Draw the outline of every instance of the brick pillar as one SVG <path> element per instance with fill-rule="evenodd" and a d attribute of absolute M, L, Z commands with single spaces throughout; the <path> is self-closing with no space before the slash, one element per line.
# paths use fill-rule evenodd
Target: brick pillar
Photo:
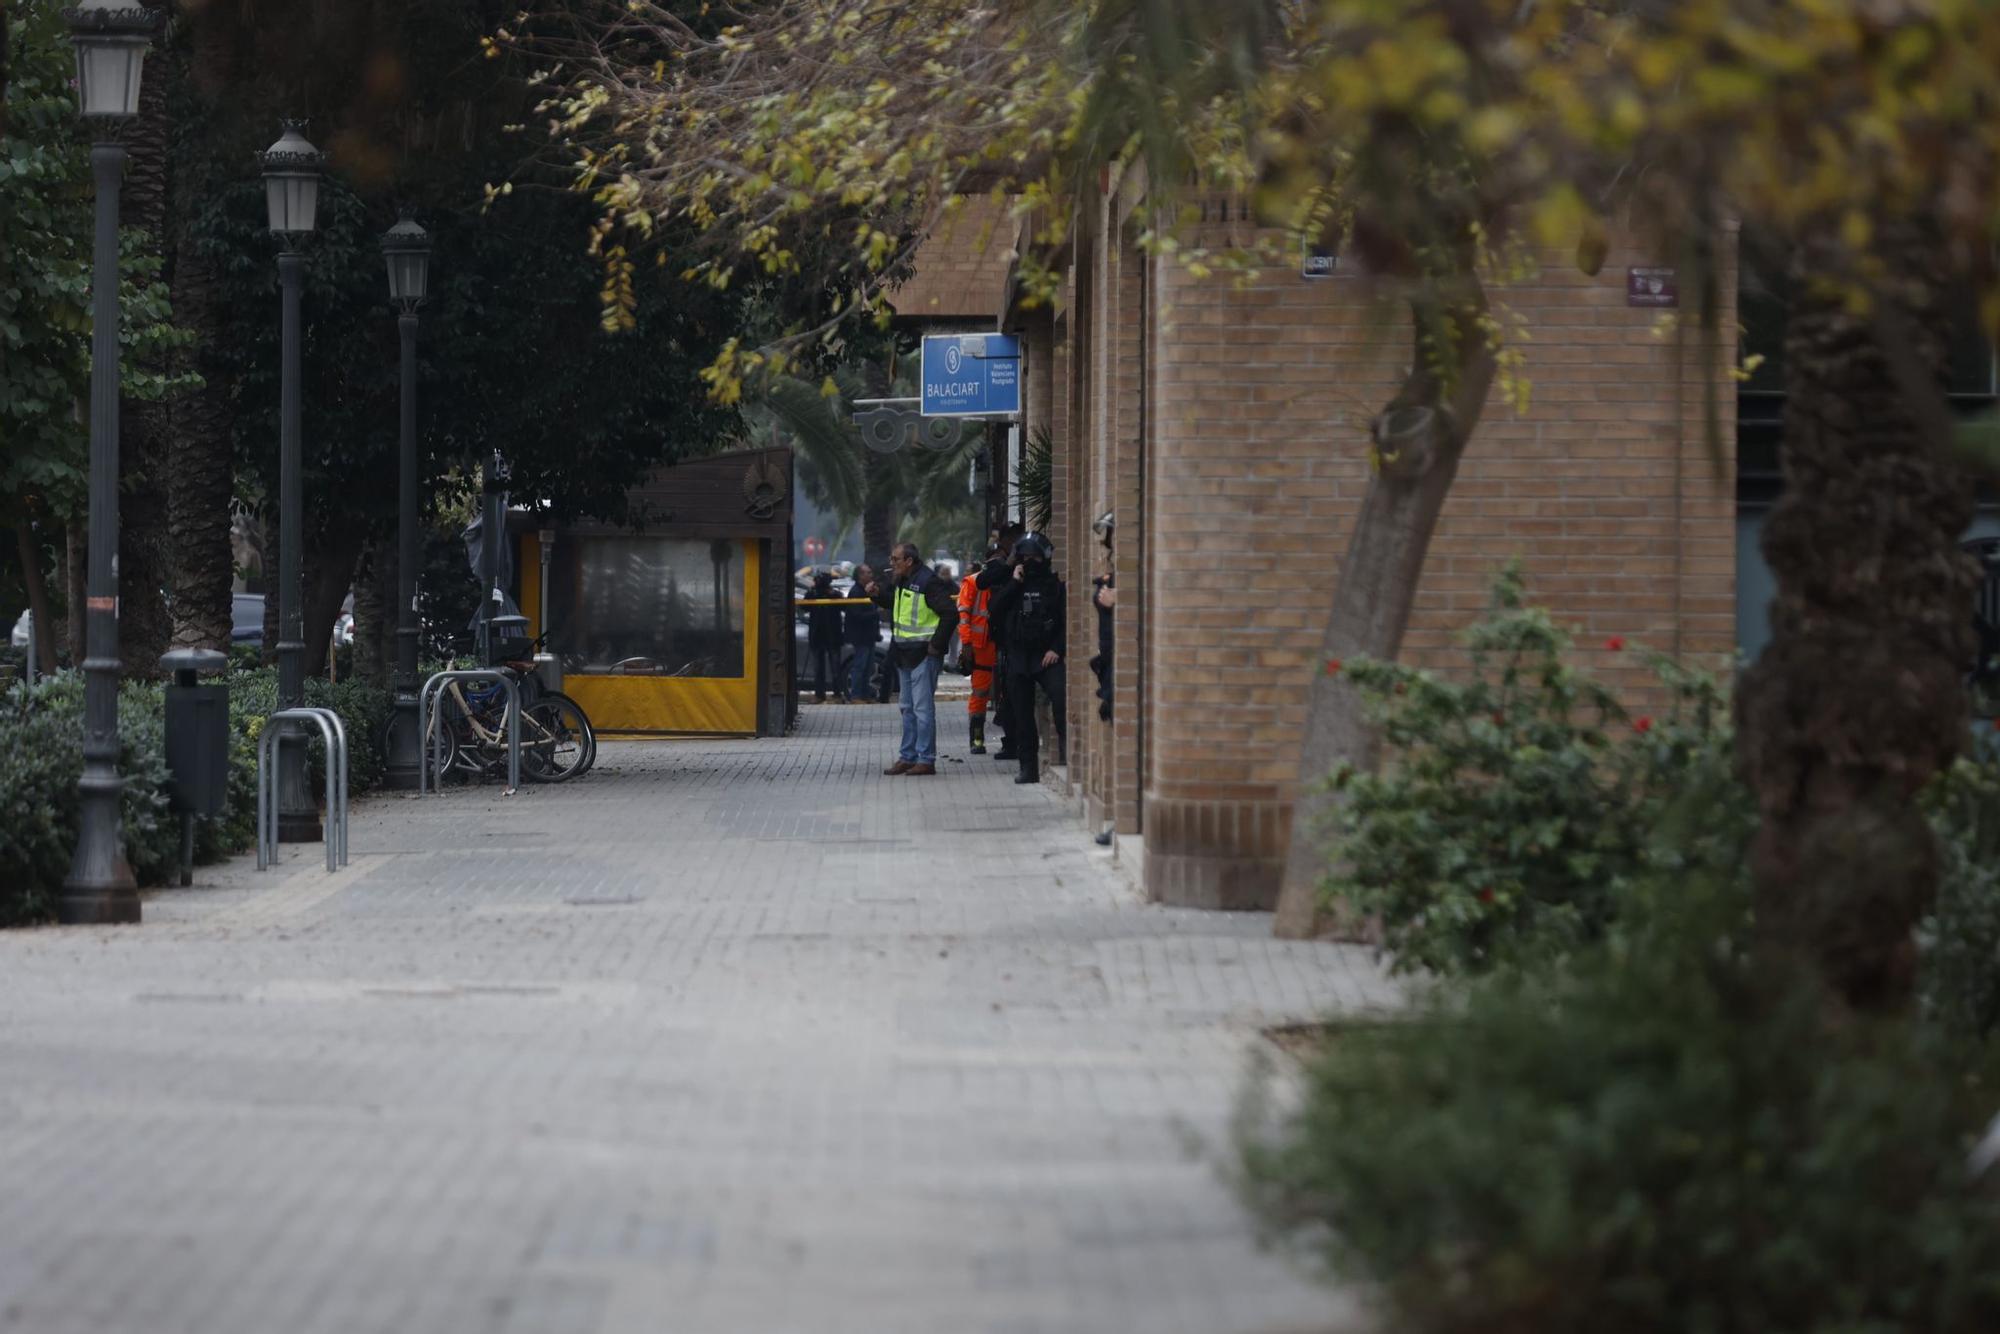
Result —
<path fill-rule="evenodd" d="M 1136 243 L 1136 228 L 1122 225 L 1110 234 L 1113 296 L 1106 331 L 1110 354 L 1109 399 L 1110 494 L 1106 506 L 1117 514 L 1119 547 L 1136 576 L 1121 590 L 1114 617 L 1117 661 L 1113 685 L 1111 807 L 1117 833 L 1125 836 L 1142 833 L 1142 760 L 1146 719 L 1144 681 L 1147 590 L 1145 503 L 1146 464 L 1145 357 L 1149 316 L 1146 288 L 1148 262 Z"/>

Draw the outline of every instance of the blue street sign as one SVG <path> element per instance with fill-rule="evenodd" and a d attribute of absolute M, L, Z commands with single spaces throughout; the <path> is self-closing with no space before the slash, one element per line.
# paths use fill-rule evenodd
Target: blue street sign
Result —
<path fill-rule="evenodd" d="M 1021 344 L 1017 337 L 1000 334 L 948 334 L 923 337 L 921 353 L 921 415 L 928 417 L 992 416 L 1020 413 Z"/>

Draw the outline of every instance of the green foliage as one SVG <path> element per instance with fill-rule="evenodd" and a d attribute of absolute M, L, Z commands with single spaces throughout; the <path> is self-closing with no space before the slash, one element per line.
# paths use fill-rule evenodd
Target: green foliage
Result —
<path fill-rule="evenodd" d="M 82 507 L 87 477 L 87 427 L 77 408 L 88 400 L 91 359 L 91 255 L 93 204 L 88 145 L 80 133 L 71 81 L 74 66 L 57 5 L 14 6 L 5 20 L 11 57 L 5 104 L 8 133 L 0 137 L 0 508 L 35 503 L 51 514 L 70 514 Z M 158 257 L 148 252 L 143 234 L 129 229 L 121 235 L 121 390 L 129 398 L 156 399 L 190 388 L 196 380 L 146 369 L 190 336 L 173 327 Z"/>
<path fill-rule="evenodd" d="M 1926 796 L 1931 821 L 1940 838 L 1943 864 L 1934 911 L 1918 932 L 1923 954 L 1919 993 L 1927 1016 L 1947 1031 L 1967 1038 L 1988 1039 L 2000 1031 L 2000 767 L 1963 758 L 1934 783 Z"/>
<path fill-rule="evenodd" d="M 1015 471 L 1014 483 L 1020 495 L 1026 526 L 1031 530 L 1047 531 L 1052 519 L 1054 471 L 1052 435 L 1046 426 L 1038 426 L 1030 433 Z"/>
<path fill-rule="evenodd" d="M 1356 912 L 1379 918 L 1397 969 L 1452 973 L 1483 970 L 1510 956 L 1565 951 L 1601 936 L 1635 877 L 1670 866 L 1731 864 L 1749 831 L 1747 795 L 1725 805 L 1723 816 L 1688 841 L 1660 837 L 1682 792 L 1711 782 L 1730 786 L 1728 710 L 1717 682 L 1657 656 L 1648 659 L 1673 703 L 1662 717 L 1630 716 L 1611 691 L 1566 661 L 1572 639 L 1544 610 L 1524 606 L 1520 571 L 1510 567 L 1496 580 L 1490 613 L 1464 634 L 1470 670 L 1458 680 L 1392 663 L 1361 661 L 1326 664 L 1361 692 L 1389 751 L 1377 773 L 1344 768 L 1330 780 L 1340 794 L 1333 831 L 1337 862 L 1324 887 L 1328 897 Z"/>
<path fill-rule="evenodd" d="M 83 676 L 71 671 L 28 688 L 15 686 L 0 703 L 0 926 L 51 917 L 78 835 L 84 696 Z M 119 714 L 122 833 L 125 854 L 141 887 L 165 883 L 179 864 L 181 823 L 168 808 L 168 777 L 165 764 L 162 686 L 134 681 L 121 689 Z M 263 720 L 277 706 L 274 668 L 230 675 L 231 764 L 226 808 L 218 818 L 197 822 L 196 859 L 206 862 L 249 847 L 254 837 L 256 742 Z M 379 781 L 383 763 L 381 747 L 390 707 L 388 695 L 360 682 L 307 681 L 307 703 L 337 710 L 349 735 L 351 793 L 365 792 Z M 311 746 L 315 784 L 323 778 L 323 745 Z"/>
<path fill-rule="evenodd" d="M 30 688 L 17 685 L 0 705 L 0 925 L 50 916 L 76 845 L 79 811 L 77 785 L 82 773 L 83 681 L 79 674 L 67 673 Z M 178 837 L 166 810 L 165 779 L 156 688 L 132 684 L 120 692 L 120 771 L 127 779 L 120 805 L 126 855 L 136 874 L 155 874 L 178 856 Z"/>
<path fill-rule="evenodd" d="M 1409 1018 L 1336 1031 L 1312 1067 L 1296 1114 L 1275 1116 L 1262 1089 L 1246 1102 L 1240 1125 L 1244 1194 L 1263 1224 L 1346 1278 L 1368 1282 L 1383 1302 L 1389 1330 L 1426 1334 L 1727 1334 L 1891 1334 L 1912 1330 L 1968 1334 L 2000 1328 L 2000 1189 L 1967 1179 L 1967 1146 L 2000 1091 L 1991 1063 L 1907 1022 L 1828 1024 L 1817 986 L 1753 960 L 1747 945 L 1748 894 L 1735 876 L 1661 879 L 1622 918 L 1607 945 L 1530 974 L 1509 970 L 1424 999 Z"/>

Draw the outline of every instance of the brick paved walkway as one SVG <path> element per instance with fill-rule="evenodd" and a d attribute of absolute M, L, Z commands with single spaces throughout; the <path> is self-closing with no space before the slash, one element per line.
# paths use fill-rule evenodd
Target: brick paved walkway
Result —
<path fill-rule="evenodd" d="M 242 859 L 148 900 L 144 927 L 0 933 L 0 1330 L 30 1334 L 625 1334 L 1031 1334 L 1270 1334 L 1354 1328 L 1351 1307 L 1257 1251 L 1213 1164 L 1189 1153 L 1190 1138 L 1218 1150 L 1257 1024 L 1389 1001 L 1391 992 L 1357 950 L 1271 942 L 1267 920 L 1141 906 L 1051 792 L 1015 787 L 991 760 L 950 762 L 937 780 L 884 780 L 894 709 L 807 707 L 798 737 L 762 742 L 606 743 L 596 772 L 569 787 L 368 800 L 356 806 L 352 866 L 331 878 L 299 847 L 263 877 Z"/>

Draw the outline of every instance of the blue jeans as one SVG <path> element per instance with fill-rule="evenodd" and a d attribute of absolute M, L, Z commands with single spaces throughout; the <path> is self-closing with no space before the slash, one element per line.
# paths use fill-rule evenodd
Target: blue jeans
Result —
<path fill-rule="evenodd" d="M 911 667 L 897 666 L 903 731 L 899 759 L 905 763 L 935 765 L 936 758 L 935 689 L 942 669 L 942 658 L 927 653 L 918 665 Z"/>
<path fill-rule="evenodd" d="M 868 698 L 868 689 L 876 651 L 874 645 L 856 645 L 850 667 L 850 675 L 847 694 L 851 700 L 862 700 Z"/>

